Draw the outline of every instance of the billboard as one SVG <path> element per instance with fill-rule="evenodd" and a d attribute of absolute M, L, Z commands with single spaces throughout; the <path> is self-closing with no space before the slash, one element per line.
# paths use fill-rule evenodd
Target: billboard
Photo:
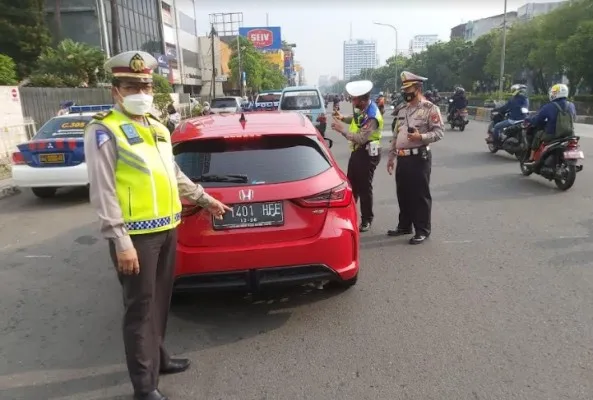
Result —
<path fill-rule="evenodd" d="M 277 51 L 272 51 L 264 53 L 263 56 L 265 59 L 280 70 L 284 69 L 284 53 L 281 49 Z"/>
<path fill-rule="evenodd" d="M 280 27 L 241 27 L 239 30 L 239 35 L 246 38 L 253 43 L 254 47 L 260 50 L 279 50 L 282 48 L 281 29 Z"/>

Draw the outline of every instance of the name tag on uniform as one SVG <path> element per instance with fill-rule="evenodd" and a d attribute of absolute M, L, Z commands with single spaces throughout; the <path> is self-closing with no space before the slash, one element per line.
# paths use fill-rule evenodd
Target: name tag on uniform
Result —
<path fill-rule="evenodd" d="M 144 141 L 141 137 L 140 137 L 133 124 L 125 124 L 120 126 L 129 144 L 132 145 L 145 142 Z"/>
<path fill-rule="evenodd" d="M 167 142 L 167 141 L 164 135 L 160 134 L 157 133 L 156 137 L 157 141 L 162 142 Z"/>

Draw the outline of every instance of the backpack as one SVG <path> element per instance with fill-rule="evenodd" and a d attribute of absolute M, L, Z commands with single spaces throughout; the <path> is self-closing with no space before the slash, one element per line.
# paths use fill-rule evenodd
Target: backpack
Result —
<path fill-rule="evenodd" d="M 555 133 L 555 137 L 559 138 L 566 137 L 574 135 L 574 124 L 572 116 L 568 109 L 568 101 L 567 104 L 566 110 L 563 110 L 561 106 L 558 103 L 554 102 L 552 103 L 558 108 L 558 112 L 556 122 Z"/>

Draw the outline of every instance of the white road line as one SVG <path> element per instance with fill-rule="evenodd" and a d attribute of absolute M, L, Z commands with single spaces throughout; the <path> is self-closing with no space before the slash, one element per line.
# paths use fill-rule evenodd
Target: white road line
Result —
<path fill-rule="evenodd" d="M 473 243 L 473 241 L 471 240 L 462 240 L 458 241 L 443 241 L 443 243 L 450 244 L 462 244 Z"/>
<path fill-rule="evenodd" d="M 25 258 L 52 258 L 52 256 L 50 255 L 26 255 Z"/>

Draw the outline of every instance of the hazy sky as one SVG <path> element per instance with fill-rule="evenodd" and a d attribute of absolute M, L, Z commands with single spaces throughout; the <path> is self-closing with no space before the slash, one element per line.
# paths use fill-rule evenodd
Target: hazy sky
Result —
<path fill-rule="evenodd" d="M 320 75 L 334 75 L 342 78 L 342 57 L 343 41 L 349 39 L 351 21 L 353 39 L 373 39 L 377 41 L 378 51 L 381 65 L 395 52 L 395 35 L 392 29 L 375 25 L 374 21 L 392 24 L 398 29 L 398 48 L 407 49 L 412 36 L 419 34 L 437 34 L 442 41 L 449 41 L 450 29 L 454 26 L 464 22 L 503 13 L 505 0 L 412 0 L 408 1 L 396 0 L 367 1 L 329 0 L 262 0 L 258 1 L 216 0 L 200 0 L 197 5 L 197 22 L 200 35 L 206 34 L 209 29 L 209 13 L 243 12 L 243 26 L 248 27 L 266 26 L 266 13 L 269 15 L 269 26 L 280 26 L 282 30 L 282 39 L 297 44 L 295 51 L 296 57 L 305 70 L 305 75 L 309 84 L 316 84 Z M 508 11 L 515 11 L 529 0 L 508 0 Z M 533 0 L 529 2 L 541 3 L 550 2 L 550 0 Z"/>

